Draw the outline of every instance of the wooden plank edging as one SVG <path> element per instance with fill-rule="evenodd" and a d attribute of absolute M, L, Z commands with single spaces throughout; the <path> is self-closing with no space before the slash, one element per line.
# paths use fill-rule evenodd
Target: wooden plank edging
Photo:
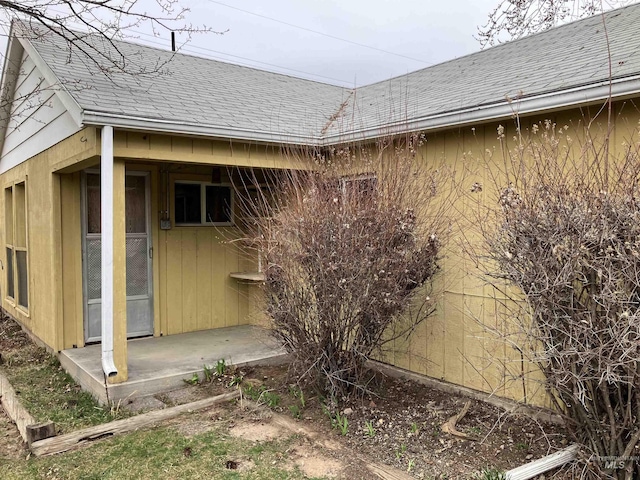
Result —
<path fill-rule="evenodd" d="M 94 441 L 133 431 L 148 425 L 173 418 L 181 414 L 204 409 L 214 405 L 235 399 L 240 396 L 240 391 L 236 391 L 185 404 L 150 412 L 125 419 L 115 421 L 87 428 L 66 434 L 32 443 L 30 447 L 32 453 L 36 456 L 46 456 L 64 452 L 75 449 Z"/>
<path fill-rule="evenodd" d="M 12 421 L 16 424 L 18 430 L 25 443 L 30 444 L 34 441 L 49 437 L 55 435 L 55 427 L 53 422 L 38 423 L 34 417 L 26 410 L 19 400 L 14 389 L 5 375 L 0 372 L 0 402 L 4 410 Z"/>

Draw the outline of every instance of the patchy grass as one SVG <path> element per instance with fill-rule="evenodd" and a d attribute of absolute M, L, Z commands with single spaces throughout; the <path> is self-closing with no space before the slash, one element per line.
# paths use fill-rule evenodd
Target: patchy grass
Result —
<path fill-rule="evenodd" d="M 0 460 L 0 478 L 7 480 L 31 478 L 74 479 L 143 479 L 156 478 L 223 479 L 290 480 L 304 478 L 298 469 L 286 462 L 287 450 L 296 437 L 292 436 L 278 440 L 257 443 L 231 437 L 222 425 L 203 433 L 187 437 L 172 427 L 160 427 L 113 438 L 81 450 L 57 456 L 24 460 Z"/>
<path fill-rule="evenodd" d="M 290 480 L 308 478 L 289 457 L 295 445 L 304 441 L 297 436 L 286 432 L 273 440 L 256 441 L 232 436 L 229 432 L 234 423 L 226 411 L 224 416 L 211 417 L 211 412 L 203 411 L 181 416 L 154 428 L 101 440 L 95 444 L 75 451 L 49 457 L 39 458 L 26 455 L 16 431 L 2 432 L 6 438 L 6 445 L 0 443 L 6 451 L 0 457 L 0 479 L 6 480 L 21 479 L 142 479 L 157 478 L 222 479 Z M 82 391 L 61 367 L 57 359 L 32 343 L 17 324 L 6 318 L 0 318 L 0 371 L 7 376 L 23 404 L 37 420 L 51 419 L 62 433 L 132 415 L 126 409 L 101 407 L 90 395 Z M 7 445 L 13 447 L 16 452 L 8 452 Z"/>
<path fill-rule="evenodd" d="M 380 376 L 375 386 L 378 396 L 360 398 L 331 411 L 313 390 L 300 388 L 288 375 L 286 367 L 248 367 L 210 375 L 195 386 L 185 387 L 183 391 L 155 396 L 169 406 L 219 394 L 241 386 L 245 396 L 298 420 L 326 443 L 310 442 L 309 438 L 293 435 L 293 431 L 272 423 L 262 412 L 243 409 L 234 404 L 181 416 L 155 428 L 102 440 L 87 448 L 51 457 L 26 459 L 17 439 L 12 454 L 0 455 L 0 479 L 88 479 L 151 478 L 280 479 L 319 478 L 323 475 L 346 479 L 372 478 L 365 465 L 370 461 L 381 462 L 419 478 L 439 478 L 464 479 L 508 469 L 567 445 L 562 430 L 547 424 L 543 432 L 540 424 L 523 417 L 505 417 L 503 411 L 476 401 L 471 410 L 460 423 L 460 428 L 477 436 L 487 435 L 482 442 L 461 441 L 444 434 L 439 427 L 459 410 L 465 399 L 417 384 Z M 131 415 L 126 409 L 100 407 L 88 394 L 82 392 L 62 369 L 56 359 L 29 342 L 19 328 L 0 319 L 0 349 L 4 363 L 0 366 L 17 390 L 22 401 L 38 420 L 51 419 L 65 432 Z M 331 430 L 331 421 L 345 418 L 342 427 Z M 560 472 L 552 478 L 573 478 Z"/>
<path fill-rule="evenodd" d="M 50 420 L 54 422 L 59 432 L 66 432 L 126 417 L 131 414 L 115 406 L 108 407 L 102 406 L 87 393 L 82 391 L 72 378 L 63 370 L 55 356 L 48 354 L 46 350 L 33 344 L 13 321 L 4 318 L 0 323 L 0 350 L 3 360 L 0 370 L 8 379 L 16 391 L 22 404 L 38 421 Z"/>

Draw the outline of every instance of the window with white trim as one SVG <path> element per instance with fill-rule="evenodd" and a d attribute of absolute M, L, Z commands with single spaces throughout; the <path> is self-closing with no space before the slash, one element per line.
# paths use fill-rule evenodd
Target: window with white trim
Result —
<path fill-rule="evenodd" d="M 340 178 L 340 185 L 343 195 L 355 195 L 358 197 L 367 198 L 372 196 L 377 191 L 377 176 L 374 174 L 362 174 L 360 175 L 348 176 Z"/>
<path fill-rule="evenodd" d="M 7 289 L 6 296 L 25 309 L 29 307 L 28 290 L 28 264 L 27 241 L 26 208 L 26 187 L 24 181 L 5 189 L 5 226 L 7 273 Z"/>
<path fill-rule="evenodd" d="M 174 217 L 176 225 L 207 225 L 228 226 L 233 225 L 233 205 L 234 201 L 232 187 L 228 185 L 189 181 L 175 181 L 174 186 Z"/>

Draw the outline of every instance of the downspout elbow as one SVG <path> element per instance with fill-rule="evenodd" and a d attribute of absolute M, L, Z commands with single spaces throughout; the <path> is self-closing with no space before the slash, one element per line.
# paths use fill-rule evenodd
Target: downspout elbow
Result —
<path fill-rule="evenodd" d="M 118 372 L 114 362 L 113 355 L 113 350 L 109 350 L 105 351 L 103 348 L 102 355 L 102 366 L 104 374 L 109 378 L 116 376 Z"/>

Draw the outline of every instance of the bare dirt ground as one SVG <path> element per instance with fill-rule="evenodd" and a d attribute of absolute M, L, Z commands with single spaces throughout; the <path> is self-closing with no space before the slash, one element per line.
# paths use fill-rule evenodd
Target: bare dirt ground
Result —
<path fill-rule="evenodd" d="M 312 392 L 304 391 L 304 406 L 287 372 L 284 367 L 256 367 L 241 369 L 183 389 L 156 396 L 167 405 L 182 403 L 228 391 L 233 380 L 242 377 L 242 389 L 265 392 L 256 401 L 303 428 L 314 432 L 314 436 L 324 441 L 296 449 L 298 460 L 308 466 L 319 464 L 330 466 L 321 476 L 344 478 L 379 478 L 365 475 L 354 460 L 358 458 L 388 465 L 414 478 L 467 479 L 488 467 L 505 471 L 564 448 L 567 444 L 562 428 L 552 424 L 543 424 L 521 415 L 513 415 L 483 402 L 472 400 L 468 412 L 457 425 L 457 429 L 470 438 L 459 438 L 442 431 L 442 427 L 450 417 L 459 413 L 468 399 L 446 393 L 409 381 L 380 376 L 375 395 L 344 403 L 337 412 L 348 419 L 344 436 L 339 428 L 332 428 L 332 422 L 320 399 Z M 240 408 L 234 412 L 226 409 L 226 415 L 233 419 L 229 424 L 230 433 L 255 441 L 275 438 L 283 432 L 283 427 Z M 317 462 L 309 452 L 324 450 Z M 557 471 L 552 478 L 571 478 Z M 345 469 L 352 472 L 345 477 Z"/>
<path fill-rule="evenodd" d="M 472 478 L 484 468 L 510 469 L 546 455 L 567 445 L 561 426 L 538 423 L 525 416 L 514 416 L 496 407 L 473 400 L 468 411 L 456 428 L 470 437 L 464 440 L 442 431 L 442 427 L 450 417 L 460 412 L 467 399 L 410 382 L 379 375 L 374 395 L 346 402 L 336 411 L 328 412 L 321 398 L 312 391 L 303 389 L 303 400 L 286 367 L 253 367 L 228 371 L 225 375 L 212 378 L 197 385 L 187 385 L 179 390 L 135 401 L 125 407 L 135 410 L 148 410 L 185 403 L 238 388 L 238 381 L 245 400 L 201 413 L 180 417 L 171 422 L 181 433 L 195 435 L 222 423 L 229 433 L 256 443 L 297 435 L 295 442 L 287 449 L 287 458 L 282 458 L 283 465 L 296 465 L 309 477 L 356 479 L 380 478 L 372 473 L 371 465 L 387 465 L 393 469 L 395 478 L 464 479 Z M 0 458 L 14 458 L 26 455 L 26 449 L 14 425 L 0 411 Z M 0 321 L 0 354 L 30 341 L 12 321 Z M 335 412 L 348 420 L 344 431 L 332 424 L 330 414 L 335 419 Z M 252 468 L 245 459 L 235 459 L 237 469 Z M 560 472 L 549 478 L 571 478 Z"/>
<path fill-rule="evenodd" d="M 14 459 L 22 457 L 23 459 L 27 454 L 27 449 L 14 423 L 9 418 L 0 407 L 0 459 Z"/>
<path fill-rule="evenodd" d="M 181 435 L 188 437 L 223 428 L 232 436 L 254 443 L 257 448 L 270 442 L 286 441 L 289 445 L 282 454 L 277 456 L 277 467 L 292 471 L 296 468 L 308 478 L 332 478 L 348 480 L 358 480 L 381 479 L 375 473 L 367 459 L 357 455 L 350 449 L 331 438 L 321 438 L 315 431 L 305 428 L 303 424 L 255 403 L 250 401 L 243 401 L 242 405 L 229 404 L 217 406 L 206 411 L 198 412 L 171 420 L 165 424 L 173 427 Z M 255 466 L 249 457 L 239 453 L 228 458 L 229 468 L 241 472 L 250 472 Z M 394 479 L 403 480 L 403 472 L 395 472 Z M 197 393 L 192 391 L 193 398 L 199 397 Z"/>
<path fill-rule="evenodd" d="M 286 451 L 287 457 L 282 459 L 283 465 L 296 466 L 308 477 L 321 478 L 365 479 L 373 478 L 371 473 L 367 468 L 366 461 L 351 454 L 349 450 L 341 448 L 339 443 L 324 439 L 319 441 L 314 431 L 298 428 L 296 424 L 280 417 L 278 413 L 273 413 L 252 404 L 236 412 L 234 423 L 230 427 L 230 435 L 257 442 L 274 440 L 295 433 L 297 438 Z"/>

